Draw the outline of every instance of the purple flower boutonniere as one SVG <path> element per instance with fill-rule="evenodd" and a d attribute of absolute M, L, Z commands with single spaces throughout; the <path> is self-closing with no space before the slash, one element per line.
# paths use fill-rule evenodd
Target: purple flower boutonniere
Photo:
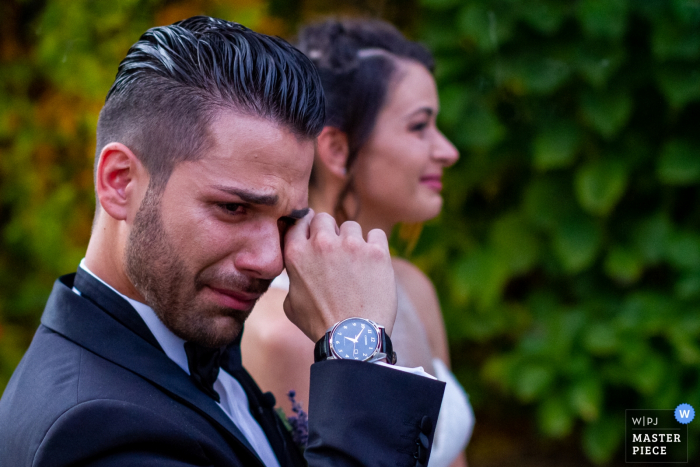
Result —
<path fill-rule="evenodd" d="M 290 390 L 287 395 L 292 404 L 292 410 L 295 415 L 293 416 L 287 417 L 281 408 L 277 408 L 277 412 L 286 428 L 290 433 L 294 442 L 300 449 L 303 453 L 307 445 L 308 439 L 308 418 L 307 414 L 303 409 L 300 403 L 295 400 L 296 393 L 294 390 Z"/>

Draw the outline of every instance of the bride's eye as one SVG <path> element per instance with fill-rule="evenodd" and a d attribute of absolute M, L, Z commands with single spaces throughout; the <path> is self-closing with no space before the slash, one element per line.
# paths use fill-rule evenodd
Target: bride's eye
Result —
<path fill-rule="evenodd" d="M 428 121 L 422 121 L 424 122 L 419 122 L 412 124 L 408 127 L 411 132 L 421 132 L 426 129 L 428 125 Z"/>

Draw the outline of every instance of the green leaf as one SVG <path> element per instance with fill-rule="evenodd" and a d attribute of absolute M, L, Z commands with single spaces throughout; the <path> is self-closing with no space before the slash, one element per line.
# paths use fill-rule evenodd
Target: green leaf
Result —
<path fill-rule="evenodd" d="M 682 329 L 674 328 L 671 332 L 670 341 L 674 348 L 678 361 L 686 365 L 696 366 L 700 364 L 700 348 L 697 344 L 692 336 L 688 335 L 686 331 Z"/>
<path fill-rule="evenodd" d="M 461 56 L 449 56 L 445 57 L 436 57 L 435 74 L 435 78 L 440 82 L 449 82 L 459 80 L 468 72 L 469 66 Z M 448 37 L 444 40 L 448 43 L 443 46 L 443 48 L 449 48 L 453 46 L 453 37 Z M 444 92 L 445 92 L 448 86 L 444 86 L 439 89 L 442 98 L 442 94 Z M 458 85 L 464 89 L 467 88 L 460 81 Z M 441 98 L 441 103 L 445 101 Z"/>
<path fill-rule="evenodd" d="M 555 229 L 563 217 L 567 216 L 576 209 L 575 201 L 570 193 L 569 184 L 559 179 L 549 178 L 533 178 L 525 189 L 524 198 L 524 210 L 529 219 L 538 227 L 549 229 Z"/>
<path fill-rule="evenodd" d="M 560 397 L 550 395 L 539 404 L 537 414 L 538 424 L 541 430 L 547 435 L 554 438 L 562 438 L 570 433 L 573 425 L 573 418 L 567 403 Z"/>
<path fill-rule="evenodd" d="M 654 27 L 652 35 L 652 50 L 656 58 L 661 60 L 678 59 L 692 60 L 700 57 L 700 32 L 696 26 L 690 27 L 685 27 L 679 26 L 678 22 L 664 18 L 654 22 Z"/>
<path fill-rule="evenodd" d="M 485 107 L 479 106 L 471 107 L 467 112 L 461 125 L 463 127 L 457 131 L 456 138 L 457 142 L 464 146 L 481 149 L 487 149 L 496 144 L 504 137 L 505 131 L 495 115 Z"/>
<path fill-rule="evenodd" d="M 460 30 L 465 36 L 473 41 L 482 52 L 492 52 L 498 49 L 499 45 L 508 40 L 512 34 L 513 30 L 513 22 L 508 12 L 502 11 L 496 11 L 474 2 L 471 2 L 462 8 L 458 17 L 458 25 Z"/>
<path fill-rule="evenodd" d="M 634 240 L 636 248 L 640 251 L 645 261 L 651 263 L 655 263 L 660 260 L 666 253 L 672 230 L 672 225 L 665 213 L 657 213 L 648 218 L 643 220 L 633 231 Z"/>
<path fill-rule="evenodd" d="M 700 234 L 690 231 L 685 231 L 672 234 L 669 240 L 667 248 L 667 253 L 669 261 L 677 267 L 684 269 L 700 269 Z"/>
<path fill-rule="evenodd" d="M 604 269 L 607 275 L 618 282 L 624 284 L 630 284 L 638 280 L 643 271 L 643 263 L 641 255 L 635 250 L 616 246 L 611 249 L 606 258 L 604 265 Z"/>
<path fill-rule="evenodd" d="M 556 124 L 546 125 L 543 131 L 536 136 L 533 143 L 534 167 L 540 170 L 546 170 L 566 167 L 570 165 L 574 160 L 581 138 L 580 132 L 577 127 L 569 122 L 562 122 Z"/>
<path fill-rule="evenodd" d="M 490 234 L 490 241 L 493 248 L 513 274 L 519 274 L 529 269 L 537 260 L 539 253 L 539 242 L 528 223 L 522 217 L 519 213 L 509 213 L 496 220 L 492 226 Z"/>
<path fill-rule="evenodd" d="M 560 2 L 556 2 L 541 0 L 532 0 L 522 5 L 519 12 L 524 21 L 537 30 L 544 34 L 551 35 L 558 29 L 565 19 L 568 7 Z"/>
<path fill-rule="evenodd" d="M 583 342 L 586 349 L 592 354 L 598 356 L 612 355 L 617 352 L 620 344 L 615 327 L 613 323 L 597 323 L 589 326 L 584 335 Z"/>
<path fill-rule="evenodd" d="M 551 385 L 554 379 L 554 373 L 552 368 L 542 364 L 528 363 L 518 368 L 514 373 L 514 378 L 513 382 L 515 394 L 524 402 L 530 402 L 534 400 L 539 396 L 546 392 L 547 388 Z"/>
<path fill-rule="evenodd" d="M 290 433 L 294 431 L 284 411 L 285 410 L 280 407 L 276 407 L 275 411 L 281 422 L 286 430 L 290 432 Z"/>
<path fill-rule="evenodd" d="M 455 41 L 455 34 L 453 26 L 448 28 L 441 27 L 439 28 L 434 26 L 432 27 L 426 27 L 422 35 L 422 41 L 428 46 L 430 50 L 436 51 L 441 50 L 446 51 L 456 49 L 459 43 Z M 437 72 L 437 76 L 439 77 L 441 73 L 441 62 L 455 58 L 448 55 L 443 53 L 444 54 L 436 54 Z"/>
<path fill-rule="evenodd" d="M 666 14 L 668 10 L 668 0 L 649 0 L 642 2 L 633 2 L 632 6 L 635 13 L 643 17 L 648 21 L 652 22 L 657 19 Z"/>
<path fill-rule="evenodd" d="M 697 101 L 700 97 L 700 71 L 697 66 L 689 64 L 667 64 L 658 68 L 656 77 L 659 85 L 670 102 L 672 107 L 679 109 L 691 102 Z"/>
<path fill-rule="evenodd" d="M 700 4 L 695 0 L 672 0 L 670 2 L 676 18 L 686 25 L 693 25 L 697 26 L 700 22 Z"/>
<path fill-rule="evenodd" d="M 463 302 L 473 301 L 483 308 L 489 307 L 497 302 L 508 275 L 507 265 L 500 261 L 500 257 L 489 250 L 484 249 L 475 251 L 459 264 L 456 270 L 456 278 L 460 286 L 459 293 Z"/>
<path fill-rule="evenodd" d="M 464 114 L 470 101 L 470 97 L 467 87 L 461 84 L 454 84 L 444 87 L 440 91 L 440 101 L 441 105 L 440 118 L 440 122 L 445 122 L 451 128 L 459 121 Z"/>
<path fill-rule="evenodd" d="M 511 355 L 500 355 L 491 357 L 487 360 L 482 369 L 482 376 L 486 381 L 497 384 L 499 386 L 503 389 L 505 389 L 509 386 L 509 382 L 512 378 L 513 370 L 517 364 L 517 358 Z"/>
<path fill-rule="evenodd" d="M 635 345 L 641 345 L 643 336 L 661 333 L 675 313 L 675 303 L 667 295 L 649 292 L 635 292 L 625 299 L 617 319 L 621 328 L 630 330 L 635 333 L 632 341 L 626 341 L 622 348 L 630 359 L 629 364 L 636 364 L 645 358 L 644 352 L 636 348 Z"/>
<path fill-rule="evenodd" d="M 657 171 L 660 180 L 664 183 L 674 185 L 686 185 L 694 183 L 700 180 L 700 147 L 686 140 L 671 140 L 662 149 L 658 164 Z"/>
<path fill-rule="evenodd" d="M 607 462 L 612 458 L 622 439 L 624 432 L 624 411 L 618 416 L 610 416 L 602 417 L 596 421 L 585 426 L 582 441 L 584 451 L 589 458 L 595 463 L 600 464 Z"/>
<path fill-rule="evenodd" d="M 627 92 L 621 91 L 613 93 L 594 93 L 588 92 L 582 95 L 581 100 L 581 108 L 584 117 L 589 124 L 605 138 L 610 139 L 618 133 L 627 122 L 632 110 L 632 101 Z"/>
<path fill-rule="evenodd" d="M 630 375 L 635 387 L 640 393 L 649 395 L 654 393 L 661 383 L 666 375 L 666 370 L 667 364 L 665 360 L 657 355 L 652 353 L 646 356 L 641 364 Z"/>
<path fill-rule="evenodd" d="M 575 372 L 578 370 L 571 365 L 572 361 L 571 357 L 572 349 L 576 336 L 586 325 L 586 318 L 583 312 L 577 309 L 563 311 L 560 306 L 555 315 L 548 320 L 549 327 L 546 344 L 546 356 L 555 360 L 558 364 L 562 364 L 568 366 L 568 370 Z"/>
<path fill-rule="evenodd" d="M 616 39 L 620 39 L 626 30 L 627 22 L 627 13 L 628 5 L 626 0 L 582 0 L 577 3 L 577 15 L 580 22 L 585 33 L 592 37 L 602 37 Z"/>
<path fill-rule="evenodd" d="M 598 227 L 588 216 L 578 215 L 562 220 L 555 230 L 553 242 L 554 250 L 562 265 L 569 273 L 576 273 L 581 271 L 590 265 L 595 258 L 600 246 L 601 240 L 601 235 Z"/>
<path fill-rule="evenodd" d="M 502 61 L 498 63 L 498 74 L 507 86 L 517 94 L 531 93 L 536 94 L 551 94 L 566 82 L 571 73 L 571 68 L 568 63 L 555 57 L 539 54 L 532 55 L 528 54 L 523 54 L 508 61 Z"/>
<path fill-rule="evenodd" d="M 697 298 L 700 296 L 700 271 L 692 271 L 681 276 L 675 286 L 675 293 L 680 298 L 686 300 Z"/>
<path fill-rule="evenodd" d="M 619 68 L 623 62 L 625 57 L 625 49 L 621 46 L 612 46 L 609 44 L 601 44 L 597 42 L 581 43 L 576 49 L 573 65 L 579 72 L 587 82 L 597 88 L 602 88 Z"/>
<path fill-rule="evenodd" d="M 571 389 L 569 395 L 570 402 L 575 411 L 580 415 L 583 420 L 588 421 L 592 421 L 598 419 L 600 414 L 600 409 L 603 398 L 603 390 L 600 382 L 595 376 L 576 382 Z"/>
<path fill-rule="evenodd" d="M 624 193 L 627 183 L 627 174 L 625 166 L 619 161 L 611 159 L 605 159 L 588 163 L 577 171 L 575 179 L 575 192 L 580 205 L 587 211 L 592 214 L 604 216 L 609 214 Z"/>

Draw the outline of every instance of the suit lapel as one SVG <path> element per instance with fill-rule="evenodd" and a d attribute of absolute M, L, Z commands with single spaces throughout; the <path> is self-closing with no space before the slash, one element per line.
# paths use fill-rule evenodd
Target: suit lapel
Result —
<path fill-rule="evenodd" d="M 79 291 L 82 297 L 86 298 L 90 301 L 130 330 L 159 350 L 163 351 L 160 345 L 146 324 L 140 316 L 129 303 L 91 275 L 82 268 L 78 268 L 74 278 L 73 287 Z"/>
<path fill-rule="evenodd" d="M 252 447 L 237 427 L 216 403 L 197 388 L 186 373 L 166 356 L 157 344 L 154 346 L 150 339 L 141 337 L 142 332 L 134 332 L 126 326 L 123 319 L 118 320 L 91 301 L 74 293 L 71 289 L 73 280 L 73 274 L 57 279 L 41 319 L 42 324 L 90 351 L 145 378 L 168 393 L 175 399 L 193 408 L 214 423 L 225 429 L 234 443 L 247 449 L 259 465 L 263 465 Z M 105 287 L 115 298 L 120 300 L 140 321 L 139 316 L 127 302 Z M 155 340 L 145 324 L 141 321 L 147 333 Z"/>

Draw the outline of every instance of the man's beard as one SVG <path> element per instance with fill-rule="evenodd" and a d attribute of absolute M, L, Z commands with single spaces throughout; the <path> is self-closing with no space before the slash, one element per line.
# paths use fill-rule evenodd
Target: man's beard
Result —
<path fill-rule="evenodd" d="M 175 334 L 185 340 L 209 347 L 217 347 L 229 344 L 239 335 L 250 310 L 237 310 L 211 303 L 197 303 L 197 294 L 208 284 L 224 285 L 229 289 L 258 294 L 267 290 L 271 281 L 251 278 L 239 273 L 226 273 L 209 267 L 192 275 L 176 248 L 170 243 L 163 225 L 160 210 L 160 193 L 156 193 L 149 187 L 137 214 L 127 242 L 125 254 L 126 274 L 134 286 L 163 323 Z M 215 317 L 228 317 L 229 326 L 216 326 Z"/>

